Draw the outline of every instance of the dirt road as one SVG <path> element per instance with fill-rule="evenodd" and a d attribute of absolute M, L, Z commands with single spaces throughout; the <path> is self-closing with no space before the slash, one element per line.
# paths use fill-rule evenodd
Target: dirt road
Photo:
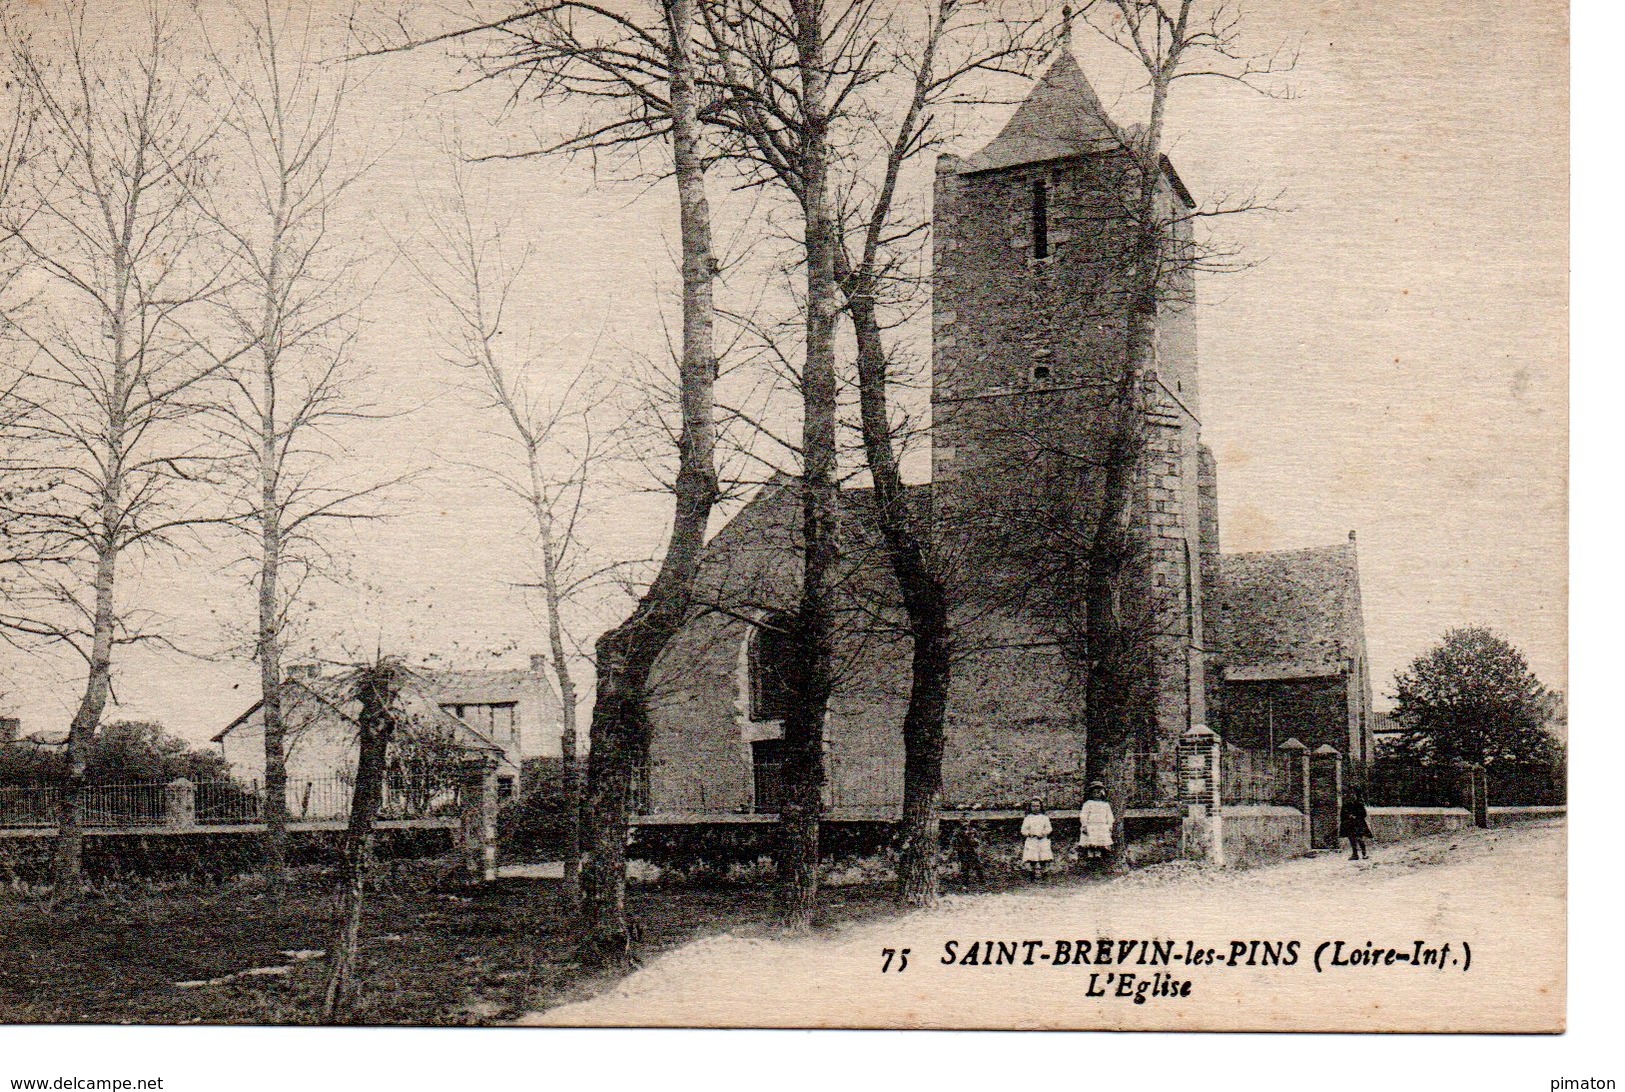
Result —
<path fill-rule="evenodd" d="M 1558 1031 L 1564 1020 L 1565 832 L 1559 821 L 1377 847 L 1366 863 L 1329 853 L 1249 872 L 1209 870 L 1178 862 L 1083 886 L 1014 894 L 951 897 L 934 910 L 796 940 L 729 935 L 700 941 L 662 956 L 595 999 L 528 1015 L 523 1023 L 572 1025 L 807 1026 L 901 1027 Z"/>

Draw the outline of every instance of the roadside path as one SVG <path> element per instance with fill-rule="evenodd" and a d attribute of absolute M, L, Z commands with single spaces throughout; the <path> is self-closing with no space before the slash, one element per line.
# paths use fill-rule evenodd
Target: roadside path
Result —
<path fill-rule="evenodd" d="M 1337 852 L 1240 873 L 1173 862 L 1082 887 L 951 897 L 933 910 L 793 940 L 725 934 L 666 953 L 595 999 L 527 1015 L 520 1023 L 594 1026 L 903 1027 L 1534 1031 L 1560 1029 L 1564 1014 L 1565 830 L 1562 822 L 1546 822 L 1375 847 L 1370 860 L 1356 864 Z M 1345 953 L 1373 946 L 1414 954 L 1416 942 L 1444 955 L 1444 969 L 1399 962 L 1367 966 L 1313 967 L 1317 946 L 1342 940 Z M 1189 996 L 1116 996 L 1123 973 L 1139 983 L 1190 982 Z M 1102 937 L 1112 940 L 1113 962 L 1078 965 L 1057 942 L 1088 940 L 1095 951 Z M 1172 941 L 1179 958 L 1162 964 L 1138 962 L 1144 945 L 1121 954 L 1121 941 Z M 1014 963 L 964 963 L 973 943 L 983 955 L 989 942 L 1022 945 Z M 1297 941 L 1295 963 L 1263 967 L 1265 940 L 1282 949 Z M 906 971 L 881 971 L 886 948 L 911 950 Z M 1215 949 L 1218 965 L 1189 966 L 1185 953 Z M 1028 965 L 1022 941 L 1042 941 Z M 1235 942 L 1244 950 L 1233 966 L 1225 963 Z"/>

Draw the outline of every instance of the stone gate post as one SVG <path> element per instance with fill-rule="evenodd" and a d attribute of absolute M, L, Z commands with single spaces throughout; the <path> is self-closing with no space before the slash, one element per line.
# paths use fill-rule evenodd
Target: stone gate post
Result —
<path fill-rule="evenodd" d="M 1456 766 L 1458 781 L 1458 794 L 1462 807 L 1469 811 L 1473 818 L 1474 825 L 1480 828 L 1488 828 L 1487 774 L 1482 766 L 1458 760 Z"/>
<path fill-rule="evenodd" d="M 459 833 L 459 845 L 467 877 L 473 884 L 494 881 L 497 875 L 497 834 L 496 819 L 497 807 L 496 760 L 488 756 L 481 756 L 463 763 L 460 799 L 461 823 Z"/>
<path fill-rule="evenodd" d="M 164 821 L 166 826 L 186 828 L 194 826 L 196 820 L 195 797 L 195 787 L 192 781 L 184 777 L 179 777 L 166 784 L 164 790 Z"/>
<path fill-rule="evenodd" d="M 1305 843 L 1310 844 L 1311 835 L 1310 818 L 1310 771 L 1309 748 L 1294 736 L 1277 745 L 1277 751 L 1284 757 L 1291 780 L 1290 805 L 1297 808 L 1303 815 Z"/>
<path fill-rule="evenodd" d="M 1224 861 L 1220 776 L 1220 738 L 1206 726 L 1198 724 L 1191 727 L 1181 738 L 1178 749 L 1181 811 L 1181 853 L 1183 857 L 1222 865 Z"/>
<path fill-rule="evenodd" d="M 1342 791 L 1342 754 L 1329 744 L 1323 744 L 1308 756 L 1310 771 L 1310 793 L 1311 847 L 1317 849 L 1335 849 L 1338 844 Z"/>

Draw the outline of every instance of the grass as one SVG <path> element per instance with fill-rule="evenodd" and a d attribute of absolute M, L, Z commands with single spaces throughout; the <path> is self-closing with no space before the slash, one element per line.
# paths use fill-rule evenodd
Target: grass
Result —
<path fill-rule="evenodd" d="M 111 888 L 69 907 L 24 892 L 0 896 L 0 1021 L 195 1024 L 299 1024 L 316 1022 L 325 981 L 324 960 L 291 961 L 283 952 L 327 948 L 337 915 L 332 874 L 315 869 L 301 872 L 287 898 L 276 904 L 252 878 L 222 885 L 178 884 L 165 890 Z M 559 880 L 505 879 L 475 889 L 445 879 L 443 870 L 395 869 L 370 892 L 362 943 L 361 994 L 353 1019 L 366 1024 L 458 1025 L 498 1023 L 530 1011 L 589 996 L 613 982 L 613 977 L 585 972 L 574 959 Z M 722 888 L 632 887 L 628 908 L 643 926 L 643 958 L 705 935 L 723 932 L 769 934 L 773 915 L 771 887 L 752 885 Z M 824 927 L 896 913 L 888 886 L 869 884 L 826 889 L 821 903 Z M 175 983 L 219 978 L 254 968 L 280 966 L 288 970 L 187 989 Z"/>

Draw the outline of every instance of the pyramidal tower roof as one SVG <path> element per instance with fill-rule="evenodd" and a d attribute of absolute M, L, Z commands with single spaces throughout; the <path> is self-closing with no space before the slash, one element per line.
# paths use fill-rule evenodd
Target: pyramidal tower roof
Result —
<path fill-rule="evenodd" d="M 992 142 L 960 163 L 959 173 L 974 173 L 1086 154 L 1121 147 L 1122 137 L 1074 57 L 1068 44 L 1063 46 L 1054 61 Z"/>

